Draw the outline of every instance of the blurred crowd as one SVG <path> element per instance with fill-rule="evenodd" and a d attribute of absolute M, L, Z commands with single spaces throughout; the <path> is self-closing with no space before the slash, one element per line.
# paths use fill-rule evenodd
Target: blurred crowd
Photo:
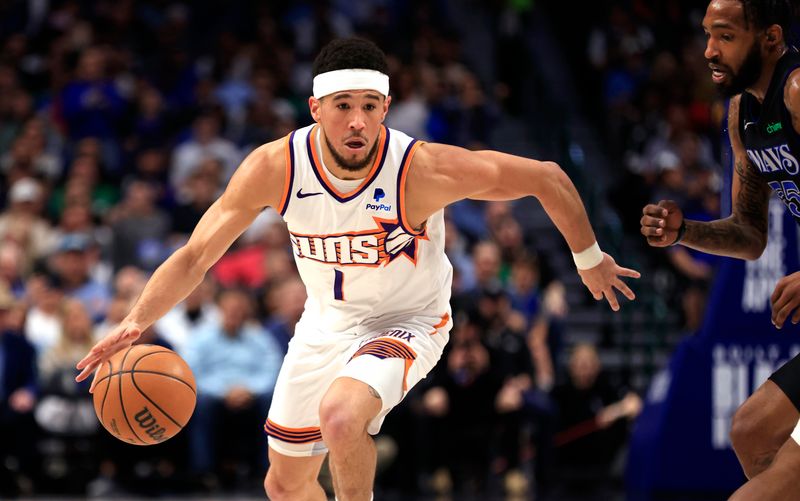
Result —
<path fill-rule="evenodd" d="M 720 194 L 729 165 L 726 126 L 726 104 L 718 95 L 711 80 L 704 53 L 706 41 L 701 24 L 708 3 L 704 1 L 672 0 L 654 3 L 640 0 L 619 1 L 605 0 L 586 7 L 591 11 L 564 42 L 571 67 L 581 77 L 576 80 L 583 98 L 583 108 L 601 133 L 612 167 L 608 200 L 617 211 L 627 235 L 639 236 L 639 219 L 644 205 L 666 199 L 676 200 L 690 220 L 711 220 L 721 216 Z M 676 247 L 664 252 L 647 254 L 656 270 L 661 270 L 660 294 L 670 299 L 672 308 L 682 312 L 683 330 L 691 333 L 699 328 L 716 258 L 682 247 Z M 553 17 L 564 22 L 571 18 L 558 6 L 552 4 Z"/>
<path fill-rule="evenodd" d="M 493 147 L 493 128 L 506 117 L 536 110 L 521 110 L 520 45 L 533 5 L 524 1 L 473 2 L 496 43 L 478 55 L 463 48 L 477 45 L 457 2 L 382 0 L 178 2 L 169 0 L 17 1 L 0 4 L 0 313 L 0 496 L 34 493 L 84 493 L 94 496 L 222 491 L 250 487 L 258 491 L 266 464 L 263 424 L 281 361 L 305 300 L 282 221 L 267 209 L 210 272 L 201 286 L 143 335 L 140 342 L 172 347 L 188 361 L 198 382 L 198 405 L 188 428 L 165 444 L 139 449 L 114 440 L 98 423 L 87 384 L 75 384 L 75 364 L 93 344 L 126 315 L 153 270 L 188 237 L 200 217 L 222 191 L 236 166 L 252 149 L 309 123 L 310 65 L 318 49 L 333 37 L 363 35 L 376 41 L 389 55 L 393 101 L 386 124 L 419 138 L 474 148 Z M 464 202 L 448 212 L 446 249 L 455 269 L 452 339 L 439 365 L 389 417 L 379 438 L 378 492 L 405 500 L 416 494 L 450 494 L 459 499 L 486 499 L 506 493 L 529 497 L 533 492 L 556 499 L 607 499 L 621 468 L 615 461 L 641 403 L 634 392 L 605 376 L 597 350 L 590 343 L 564 347 L 561 333 L 568 310 L 565 286 L 515 212 L 516 204 Z M 625 194 L 611 197 L 632 232 L 643 202 L 662 196 L 680 200 L 689 217 L 712 217 L 719 212 L 718 122 L 691 10 L 681 10 L 674 22 L 684 28 L 665 39 L 657 32 L 656 13 L 636 2 L 616 4 L 593 19 L 583 54 L 595 78 L 611 155 L 618 161 Z M 669 265 L 703 294 L 711 275 L 711 263 L 679 249 L 669 254 Z"/>

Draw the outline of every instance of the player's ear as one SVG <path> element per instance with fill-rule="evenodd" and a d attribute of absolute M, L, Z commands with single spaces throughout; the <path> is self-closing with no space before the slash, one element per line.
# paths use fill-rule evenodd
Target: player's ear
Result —
<path fill-rule="evenodd" d="M 310 112 L 313 119 L 317 122 L 319 122 L 321 117 L 320 111 L 321 105 L 321 101 L 315 97 L 311 96 L 308 101 Z"/>
<path fill-rule="evenodd" d="M 383 112 L 382 121 L 384 120 L 387 113 L 392 100 L 391 96 L 386 96 L 386 97 L 383 104 Z"/>
<path fill-rule="evenodd" d="M 765 30 L 765 36 L 767 47 L 771 50 L 779 46 L 783 41 L 783 32 L 781 26 L 777 24 L 773 24 Z"/>

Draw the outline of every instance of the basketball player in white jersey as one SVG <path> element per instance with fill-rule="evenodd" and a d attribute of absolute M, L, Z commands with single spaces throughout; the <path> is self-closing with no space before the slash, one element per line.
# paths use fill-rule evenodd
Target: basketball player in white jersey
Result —
<path fill-rule="evenodd" d="M 612 258 L 600 250 L 575 187 L 557 165 L 490 151 L 474 152 L 451 146 L 419 142 L 382 124 L 391 102 L 385 55 L 374 44 L 357 38 L 331 41 L 314 62 L 313 96 L 308 101 L 315 124 L 257 149 L 244 160 L 226 190 L 201 219 L 188 242 L 156 270 L 130 314 L 78 364 L 82 381 L 114 353 L 130 345 L 141 332 L 194 290 L 208 270 L 265 206 L 276 208 L 287 221 L 296 262 L 309 296 L 280 373 L 265 428 L 269 436 L 270 468 L 264 484 L 270 500 L 321 501 L 327 498 L 316 479 L 325 454 L 329 452 L 336 496 L 341 501 L 370 501 L 377 455 L 370 435 L 377 433 L 385 416 L 438 361 L 451 327 L 449 302 L 452 269 L 444 253 L 443 207 L 462 199 L 507 200 L 536 195 L 567 241 L 582 280 L 597 300 L 606 299 L 614 311 L 619 309 L 615 288 L 631 300 L 635 295 L 620 277 L 639 277 L 638 272 L 618 266 Z"/>

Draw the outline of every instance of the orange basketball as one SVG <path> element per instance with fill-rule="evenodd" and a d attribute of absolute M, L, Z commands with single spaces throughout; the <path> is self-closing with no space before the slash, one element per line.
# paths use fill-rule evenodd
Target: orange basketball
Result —
<path fill-rule="evenodd" d="M 174 352 L 164 347 L 144 344 L 132 346 L 116 354 L 100 368 L 96 376 L 97 382 L 93 395 L 95 411 L 100 421 L 107 430 L 118 439 L 136 445 L 151 445 L 160 443 L 174 436 L 188 423 L 196 404 L 196 386 L 192 372 L 184 360 Z"/>

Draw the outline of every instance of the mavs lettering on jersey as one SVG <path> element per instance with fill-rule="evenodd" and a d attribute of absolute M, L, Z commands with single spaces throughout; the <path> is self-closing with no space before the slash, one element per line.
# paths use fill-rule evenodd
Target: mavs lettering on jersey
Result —
<path fill-rule="evenodd" d="M 424 238 L 423 234 L 415 236 L 406 232 L 397 220 L 388 220 L 375 217 L 376 228 L 359 232 L 322 235 L 306 235 L 290 232 L 290 238 L 295 255 L 299 258 L 304 258 L 325 263 L 360 266 L 378 266 L 390 262 L 395 258 L 402 255 L 416 263 L 417 238 Z"/>
<path fill-rule="evenodd" d="M 796 175 L 800 169 L 800 164 L 792 153 L 788 144 L 784 144 L 762 149 L 747 149 L 748 156 L 761 173 L 770 173 L 778 171 L 784 171 L 791 175 Z"/>

